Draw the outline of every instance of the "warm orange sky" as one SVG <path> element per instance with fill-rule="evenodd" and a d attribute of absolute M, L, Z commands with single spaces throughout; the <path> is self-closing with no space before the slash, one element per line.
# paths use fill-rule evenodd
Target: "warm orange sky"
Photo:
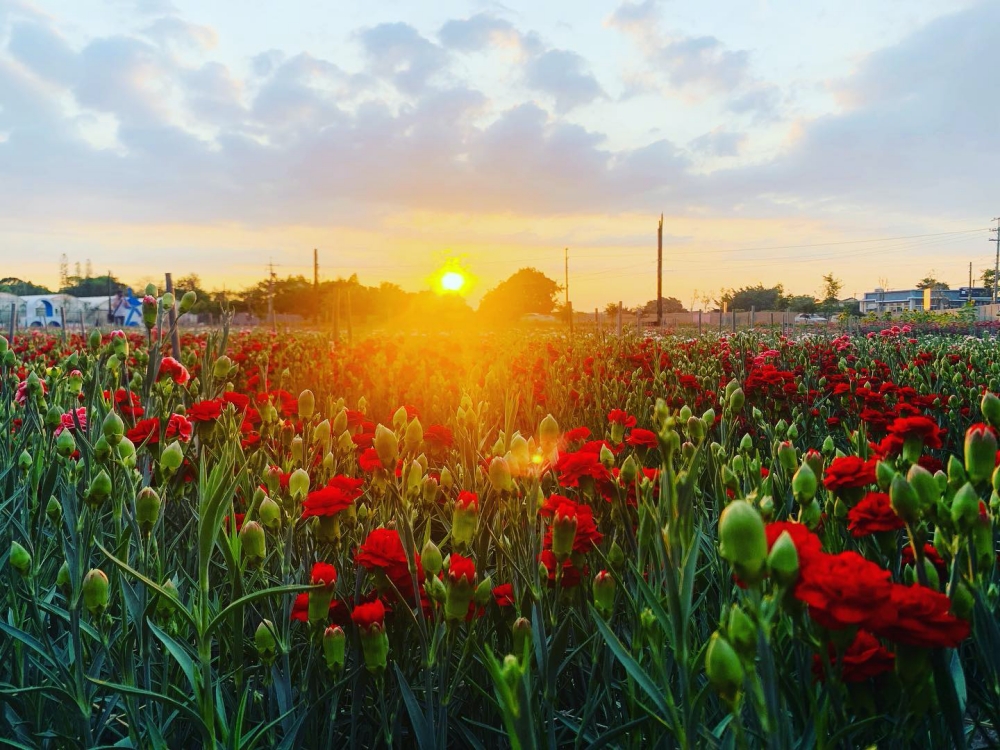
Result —
<path fill-rule="evenodd" d="M 994 139 L 1000 104 L 981 93 L 990 86 L 991 29 L 1000 27 L 1000 4 L 949 0 L 791 3 L 605 2 L 575 4 L 490 6 L 475 1 L 320 8 L 298 0 L 267 19 L 241 12 L 235 3 L 155 0 L 0 0 L 0 272 L 56 286 L 59 256 L 115 273 L 129 283 L 197 272 L 208 287 L 239 288 L 262 279 L 271 260 L 278 275 L 312 274 L 312 248 L 319 248 L 322 278 L 358 274 L 364 284 L 392 281 L 412 290 L 425 288 L 440 265 L 457 257 L 475 279 L 470 300 L 526 265 L 563 282 L 563 248 L 569 246 L 571 299 L 581 311 L 621 299 L 630 306 L 655 297 L 655 236 L 658 213 L 665 213 L 664 293 L 695 307 L 724 287 L 782 283 L 790 293 L 817 293 L 828 270 L 844 281 L 844 297 L 886 284 L 907 289 L 929 272 L 957 287 L 993 263 L 987 242 L 1000 149 Z"/>

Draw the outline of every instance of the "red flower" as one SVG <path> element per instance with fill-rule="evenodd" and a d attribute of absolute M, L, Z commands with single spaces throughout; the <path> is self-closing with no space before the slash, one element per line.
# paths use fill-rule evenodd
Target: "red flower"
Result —
<path fill-rule="evenodd" d="M 826 470 L 824 478 L 824 486 L 831 491 L 836 491 L 863 487 L 876 481 L 876 462 L 873 458 L 866 461 L 856 456 L 851 455 L 835 458 Z"/>
<path fill-rule="evenodd" d="M 560 495 L 551 495 L 546 500 L 539 512 L 542 517 L 553 518 L 557 515 L 576 518 L 577 524 L 573 547 L 573 551 L 582 554 L 587 554 L 603 541 L 603 535 L 598 530 L 594 521 L 592 508 L 588 505 L 577 503 L 571 499 Z M 552 531 L 550 526 L 546 531 L 542 545 L 547 549 L 551 549 L 552 537 Z"/>
<path fill-rule="evenodd" d="M 218 419 L 222 412 L 224 402 L 220 399 L 211 399 L 193 403 L 187 410 L 187 416 L 190 421 L 196 423 L 212 421 Z"/>
<path fill-rule="evenodd" d="M 126 437 L 137 446 L 147 440 L 150 445 L 159 443 L 159 418 L 154 417 L 137 422 L 134 427 L 126 433 Z"/>
<path fill-rule="evenodd" d="M 870 633 L 864 630 L 858 630 L 854 640 L 843 655 L 841 679 L 845 682 L 852 683 L 863 682 L 893 670 L 895 655 L 889 651 Z M 825 674 L 820 656 L 816 654 L 813 658 L 813 675 L 821 681 Z M 831 642 L 828 653 L 830 666 L 834 665 L 836 660 L 835 648 Z"/>
<path fill-rule="evenodd" d="M 332 517 L 352 506 L 356 499 L 362 494 L 359 488 L 347 488 L 333 484 L 336 478 L 329 485 L 318 490 L 308 493 L 303 505 L 302 520 L 317 516 Z"/>
<path fill-rule="evenodd" d="M 822 554 L 815 556 L 800 573 L 800 578 L 794 592 L 795 597 L 809 606 L 809 614 L 821 626 L 834 630 L 855 626 L 865 626 L 878 616 L 878 610 L 888 599 L 893 586 L 890 573 L 852 551 L 846 551 L 836 555 Z"/>
<path fill-rule="evenodd" d="M 82 430 L 86 431 L 87 427 L 87 412 L 86 407 L 80 407 L 75 410 L 75 420 L 73 411 L 61 414 L 61 425 L 55 429 L 54 435 L 57 436 L 64 430 L 68 430 L 74 432 L 76 428 L 76 423 L 78 420 Z"/>
<path fill-rule="evenodd" d="M 567 446 L 576 442 L 587 440 L 592 434 L 589 428 L 582 426 L 567 431 L 563 436 L 563 440 Z"/>
<path fill-rule="evenodd" d="M 924 557 L 935 566 L 939 571 L 944 571 L 946 567 L 945 562 L 937 552 L 935 547 L 926 542 L 923 549 Z M 907 544 L 901 551 L 901 561 L 902 565 L 915 565 L 915 556 L 911 544 Z"/>
<path fill-rule="evenodd" d="M 607 416 L 609 423 L 616 423 L 621 425 L 626 428 L 630 428 L 635 426 L 637 422 L 636 417 L 628 414 L 623 409 L 613 409 Z"/>
<path fill-rule="evenodd" d="M 935 421 L 923 415 L 898 417 L 888 427 L 888 433 L 878 446 L 885 455 L 898 455 L 902 450 L 904 442 L 908 439 L 919 440 L 923 446 L 932 449 L 940 449 L 942 445 L 941 437 L 945 431 L 939 427 Z"/>
<path fill-rule="evenodd" d="M 456 508 L 463 510 L 478 510 L 478 494 L 468 491 L 461 491 L 456 500 Z"/>
<path fill-rule="evenodd" d="M 290 620 L 304 622 L 308 622 L 309 595 L 307 591 L 296 595 L 290 615 Z M 330 610 L 329 608 L 331 622 L 344 625 L 347 621 L 346 607 L 339 601 L 335 599 L 331 599 Z"/>
<path fill-rule="evenodd" d="M 476 576 L 476 571 L 474 561 L 457 553 L 452 553 L 450 558 L 447 575 L 451 580 L 456 582 L 464 577 L 469 584 L 474 584 Z"/>
<path fill-rule="evenodd" d="M 785 521 L 767 523 L 765 530 L 769 551 L 783 531 L 788 531 L 796 548 L 799 560 L 800 571 L 814 559 L 822 554 L 822 544 L 818 536 L 801 523 Z"/>
<path fill-rule="evenodd" d="M 222 400 L 227 403 L 233 404 L 238 411 L 242 411 L 247 410 L 251 402 L 250 398 L 246 395 L 230 391 L 228 391 L 222 394 Z"/>
<path fill-rule="evenodd" d="M 870 535 L 875 533 L 893 531 L 904 528 L 906 524 L 896 514 L 890 504 L 890 498 L 886 493 L 870 492 L 859 503 L 848 511 L 848 528 L 856 538 Z"/>
<path fill-rule="evenodd" d="M 368 631 L 376 626 L 381 629 L 384 629 L 384 622 L 386 611 L 385 607 L 380 599 L 375 599 L 374 601 L 357 605 L 351 612 L 351 619 L 361 630 Z"/>
<path fill-rule="evenodd" d="M 970 634 L 969 622 L 956 617 L 950 613 L 951 602 L 948 596 L 921 585 L 906 586 L 894 584 L 885 603 L 878 611 L 880 616 L 873 624 L 871 629 L 878 635 L 905 645 L 932 648 L 955 647 Z"/>
<path fill-rule="evenodd" d="M 185 385 L 191 377 L 185 366 L 171 356 L 162 357 L 156 379 L 158 382 L 169 376 L 177 385 Z"/>
<path fill-rule="evenodd" d="M 562 573 L 561 586 L 564 588 L 570 588 L 578 586 L 581 580 L 581 571 L 574 566 L 570 557 L 562 564 Z M 548 573 L 549 586 L 555 586 L 556 570 L 559 563 L 551 550 L 547 549 L 542 551 L 538 558 L 540 562 L 544 565 Z"/>
<path fill-rule="evenodd" d="M 580 451 L 575 453 L 566 453 L 561 455 L 556 465 L 556 469 L 559 473 L 560 484 L 566 487 L 575 487 L 579 486 L 580 479 L 588 477 L 598 482 L 606 482 L 610 476 L 607 469 L 600 463 L 598 454 Z"/>
<path fill-rule="evenodd" d="M 384 528 L 377 528 L 370 533 L 365 541 L 358 549 L 355 556 L 356 562 L 367 569 L 383 573 L 386 577 L 405 598 L 412 599 L 414 592 L 413 582 L 406 556 L 398 531 Z M 423 579 L 423 571 L 418 554 L 415 559 L 418 580 Z"/>
<path fill-rule="evenodd" d="M 188 442 L 191 438 L 193 427 L 190 421 L 184 416 L 177 414 L 172 414 L 168 420 L 165 437 L 168 439 L 176 438 L 183 442 Z"/>
<path fill-rule="evenodd" d="M 652 431 L 640 428 L 636 428 L 631 431 L 626 441 L 628 445 L 637 447 L 656 448 L 658 444 L 657 435 Z"/>
<path fill-rule="evenodd" d="M 445 451 L 452 447 L 454 440 L 452 431 L 447 427 L 440 425 L 432 425 L 423 432 L 423 438 L 429 449 L 436 451 Z"/>
<path fill-rule="evenodd" d="M 321 584 L 328 588 L 332 587 L 335 583 L 337 578 L 337 572 L 334 566 L 325 562 L 315 562 L 312 568 L 310 576 L 310 583 L 314 585 Z"/>
<path fill-rule="evenodd" d="M 515 602 L 514 596 L 513 585 L 509 583 L 505 583 L 493 588 L 492 594 L 498 606 L 505 607 L 513 606 Z"/>
<path fill-rule="evenodd" d="M 377 451 L 373 448 L 366 448 L 359 457 L 358 461 L 360 469 L 367 473 L 372 473 L 381 467 L 381 460 L 378 455 Z"/>

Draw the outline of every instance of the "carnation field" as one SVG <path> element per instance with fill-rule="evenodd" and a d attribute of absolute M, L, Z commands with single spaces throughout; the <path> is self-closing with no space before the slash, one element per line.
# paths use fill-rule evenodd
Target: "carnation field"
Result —
<path fill-rule="evenodd" d="M 160 300 L 143 333 L 25 334 L 0 344 L 0 745 L 21 748 L 323 748 L 332 747 L 497 748 L 924 748 L 997 746 L 1000 700 L 996 519 L 1000 373 L 996 339 L 899 328 L 849 335 L 783 335 L 774 331 L 645 337 L 558 333 L 382 334 L 348 344 L 322 332 L 218 331 L 181 334 L 175 359 Z"/>

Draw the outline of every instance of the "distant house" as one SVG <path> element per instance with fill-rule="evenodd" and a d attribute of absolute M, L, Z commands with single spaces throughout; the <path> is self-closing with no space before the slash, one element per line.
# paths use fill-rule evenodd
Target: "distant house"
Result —
<path fill-rule="evenodd" d="M 873 291 L 864 293 L 864 297 L 860 302 L 860 310 L 861 314 L 920 310 L 924 309 L 925 289 L 889 290 L 877 288 Z M 975 305 L 984 305 L 992 302 L 992 292 L 989 288 L 963 287 L 958 289 L 932 289 L 930 293 L 930 306 L 932 310 L 956 309 L 971 302 Z"/>

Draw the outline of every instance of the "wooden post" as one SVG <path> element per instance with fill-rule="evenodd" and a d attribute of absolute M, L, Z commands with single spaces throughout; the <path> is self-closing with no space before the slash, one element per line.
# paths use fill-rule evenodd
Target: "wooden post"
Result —
<path fill-rule="evenodd" d="M 623 310 L 622 301 L 619 301 L 617 313 L 617 333 L 618 337 L 621 337 L 623 332 Z"/>
<path fill-rule="evenodd" d="M 600 321 L 598 308 L 595 308 L 594 315 L 595 313 L 595 331 L 598 337 L 600 337 L 601 331 Z"/>
<path fill-rule="evenodd" d="M 755 326 L 755 306 L 751 306 L 751 309 L 749 317 L 749 325 L 751 330 L 753 330 Z"/>
<path fill-rule="evenodd" d="M 737 329 L 737 312 L 734 310 L 732 313 L 731 328 L 731 332 L 735 333 Z"/>
<path fill-rule="evenodd" d="M 16 329 L 17 307 L 17 303 L 11 303 L 11 315 L 9 325 L 9 341 L 12 346 L 14 341 L 14 336 Z"/>
<path fill-rule="evenodd" d="M 86 333 L 84 313 L 82 309 L 80 311 L 79 319 L 81 335 L 82 337 L 86 338 Z"/>
<path fill-rule="evenodd" d="M 176 300 L 167 313 L 171 332 L 171 348 L 174 359 L 180 360 L 180 356 L 179 333 L 177 327 Z M 171 273 L 165 273 L 165 281 L 166 291 L 172 294 L 174 289 Z"/>
<path fill-rule="evenodd" d="M 63 305 L 60 309 L 61 331 L 61 337 L 64 343 L 66 340 L 66 321 L 65 308 Z"/>
<path fill-rule="evenodd" d="M 642 309 L 638 308 L 636 311 L 636 334 L 639 335 L 641 331 L 642 325 Z"/>
<path fill-rule="evenodd" d="M 698 336 L 701 337 L 703 332 L 702 328 L 703 322 L 703 311 L 699 309 L 698 314 Z"/>
<path fill-rule="evenodd" d="M 569 330 L 571 341 L 574 331 L 574 316 L 572 302 L 567 299 L 566 304 L 568 314 L 569 326 Z"/>
<path fill-rule="evenodd" d="M 774 322 L 774 314 L 772 311 L 770 314 L 770 325 L 769 327 L 773 328 Z"/>

